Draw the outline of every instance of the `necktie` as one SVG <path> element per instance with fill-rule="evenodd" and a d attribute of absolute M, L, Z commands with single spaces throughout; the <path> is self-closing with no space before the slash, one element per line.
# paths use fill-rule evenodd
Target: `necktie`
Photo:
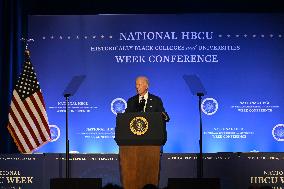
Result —
<path fill-rule="evenodd" d="M 145 101 L 144 97 L 142 97 L 139 104 L 139 110 L 140 112 L 144 112 Z"/>

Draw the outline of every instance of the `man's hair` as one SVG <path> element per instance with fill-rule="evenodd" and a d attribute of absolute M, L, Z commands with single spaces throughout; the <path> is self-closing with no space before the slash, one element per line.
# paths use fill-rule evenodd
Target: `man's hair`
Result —
<path fill-rule="evenodd" d="M 146 83 L 149 87 L 149 79 L 145 76 L 139 76 L 136 78 L 136 82 L 138 79 L 141 79 L 145 80 Z"/>

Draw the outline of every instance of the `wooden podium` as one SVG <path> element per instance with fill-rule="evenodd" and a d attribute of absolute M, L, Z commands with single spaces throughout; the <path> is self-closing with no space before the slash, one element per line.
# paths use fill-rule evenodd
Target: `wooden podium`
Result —
<path fill-rule="evenodd" d="M 132 113 L 118 114 L 116 122 L 115 140 L 119 146 L 120 177 L 124 189 L 141 189 L 147 184 L 153 184 L 157 186 L 159 181 L 160 157 L 160 147 L 165 144 L 166 140 L 166 129 L 162 114 L 158 112 L 143 112 L 139 113 Z"/>

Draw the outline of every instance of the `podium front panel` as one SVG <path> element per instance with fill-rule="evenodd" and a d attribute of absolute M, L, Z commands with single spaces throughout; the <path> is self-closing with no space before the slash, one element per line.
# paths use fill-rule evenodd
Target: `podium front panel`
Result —
<path fill-rule="evenodd" d="M 167 139 L 167 136 L 165 122 L 163 118 L 162 113 L 158 112 L 141 112 L 137 113 L 130 113 L 118 114 L 116 121 L 115 140 L 119 146 L 122 145 L 160 145 L 158 146 L 164 145 Z"/>

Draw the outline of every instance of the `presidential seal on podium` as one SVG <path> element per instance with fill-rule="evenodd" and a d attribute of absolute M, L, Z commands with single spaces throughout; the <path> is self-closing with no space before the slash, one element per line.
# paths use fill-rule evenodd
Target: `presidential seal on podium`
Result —
<path fill-rule="evenodd" d="M 148 128 L 148 122 L 146 118 L 142 117 L 135 117 L 131 120 L 130 125 L 130 129 L 133 134 L 138 135 L 143 135 L 147 132 Z"/>

